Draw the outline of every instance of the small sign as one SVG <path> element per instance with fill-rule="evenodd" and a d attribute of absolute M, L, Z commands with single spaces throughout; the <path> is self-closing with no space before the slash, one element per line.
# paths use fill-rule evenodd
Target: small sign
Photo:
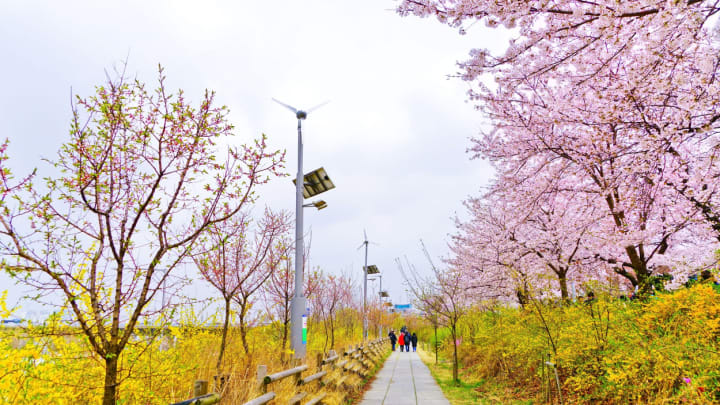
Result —
<path fill-rule="evenodd" d="M 302 343 L 305 344 L 307 343 L 307 315 L 303 315 L 302 318 Z"/>

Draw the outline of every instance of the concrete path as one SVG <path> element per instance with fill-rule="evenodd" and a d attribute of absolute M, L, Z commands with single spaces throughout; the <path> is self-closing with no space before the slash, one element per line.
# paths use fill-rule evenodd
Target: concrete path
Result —
<path fill-rule="evenodd" d="M 416 352 L 402 353 L 398 351 L 392 353 L 381 370 L 380 370 L 359 405 L 446 405 L 450 404 L 433 378 L 428 368 L 422 362 Z"/>

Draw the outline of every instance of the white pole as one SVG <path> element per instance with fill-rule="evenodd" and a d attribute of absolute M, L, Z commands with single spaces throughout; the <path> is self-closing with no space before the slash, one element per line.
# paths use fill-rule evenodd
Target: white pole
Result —
<path fill-rule="evenodd" d="M 363 299 L 363 341 L 367 340 L 367 313 L 366 309 L 367 293 L 367 273 L 368 269 L 367 266 L 368 246 L 368 242 L 369 241 L 365 240 L 365 265 L 363 270 L 364 274 L 364 283 L 363 292 L 364 290 Z"/>
<path fill-rule="evenodd" d="M 304 187 L 303 164 L 303 146 L 301 128 L 301 119 L 298 115 L 298 169 L 296 179 L 296 226 L 295 233 L 296 237 L 295 254 L 295 291 L 291 306 L 291 345 L 295 359 L 302 359 L 306 356 L 307 328 L 306 299 L 303 294 L 304 274 L 303 275 L 304 257 L 303 222 L 303 191 Z"/>
<path fill-rule="evenodd" d="M 379 274 L 380 281 L 379 286 L 380 284 L 379 296 L 380 310 L 379 317 L 380 315 L 379 335 L 377 335 L 381 338 L 383 337 L 382 322 L 383 318 L 382 315 L 384 311 L 383 299 L 382 280 L 382 273 Z"/>

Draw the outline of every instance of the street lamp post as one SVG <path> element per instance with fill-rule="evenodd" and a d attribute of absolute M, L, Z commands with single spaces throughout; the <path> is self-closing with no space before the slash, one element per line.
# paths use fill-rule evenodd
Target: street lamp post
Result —
<path fill-rule="evenodd" d="M 298 121 L 298 168 L 296 176 L 296 225 L 295 234 L 296 238 L 295 255 L 295 289 L 293 298 L 291 302 L 291 346 L 293 350 L 295 358 L 304 358 L 306 354 L 307 332 L 307 309 L 306 299 L 303 294 L 303 287 L 304 275 L 303 271 L 304 263 L 303 215 L 303 147 L 301 127 L 302 120 L 306 118 L 306 114 L 300 111 L 296 114 Z"/>
<path fill-rule="evenodd" d="M 298 167 L 295 181 L 296 191 L 296 225 L 295 234 L 296 238 L 295 251 L 295 289 L 293 298 L 291 302 L 291 346 L 295 359 L 303 359 L 306 354 L 307 332 L 307 301 L 303 294 L 304 272 L 303 274 L 304 258 L 303 217 L 303 198 L 307 191 L 303 173 L 303 159 L 302 120 L 306 119 L 309 112 L 318 108 L 326 103 L 321 104 L 306 111 L 302 111 L 274 99 L 272 100 L 294 112 L 298 121 Z M 335 186 L 327 179 L 331 187 L 325 187 L 324 191 Z"/>
<path fill-rule="evenodd" d="M 382 296 L 383 298 L 382 291 L 383 293 L 382 286 L 382 275 L 380 272 L 379 277 L 379 295 L 381 303 L 382 303 Z"/>
<path fill-rule="evenodd" d="M 366 244 L 365 262 L 364 271 L 364 284 L 363 307 L 363 339 L 367 341 L 368 330 L 367 307 L 367 285 L 368 275 L 376 274 L 380 273 L 376 265 L 367 266 L 367 242 Z"/>
<path fill-rule="evenodd" d="M 378 336 L 381 337 L 383 336 L 382 323 L 383 320 L 382 315 L 383 310 L 384 312 L 383 301 L 383 297 L 387 295 L 382 291 L 382 273 L 378 272 L 377 275 L 378 277 L 370 279 L 372 282 L 379 280 L 379 285 L 378 296 L 380 308 L 378 324 Z"/>
<path fill-rule="evenodd" d="M 368 319 L 367 318 L 367 284 L 368 266 L 367 262 L 368 254 L 368 247 L 367 236 L 365 242 L 365 258 L 363 270 L 364 272 L 363 297 L 363 342 L 367 340 Z"/>

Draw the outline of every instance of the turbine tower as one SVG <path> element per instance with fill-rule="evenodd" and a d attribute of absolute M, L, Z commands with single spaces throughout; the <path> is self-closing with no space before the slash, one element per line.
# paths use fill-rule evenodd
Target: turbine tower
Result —
<path fill-rule="evenodd" d="M 366 232 L 364 228 L 364 240 L 362 244 L 357 248 L 358 250 L 364 246 L 365 248 L 365 257 L 363 271 L 364 275 L 363 294 L 363 341 L 367 340 L 368 329 L 367 310 L 367 287 L 368 265 L 368 245 L 372 242 L 369 242 Z"/>
<path fill-rule="evenodd" d="M 273 98 L 272 100 L 295 113 L 298 123 L 298 167 L 296 179 L 296 225 L 295 234 L 296 238 L 295 253 L 295 287 L 294 294 L 291 304 L 291 347 L 293 350 L 295 358 L 300 359 L 304 358 L 306 354 L 307 332 L 307 301 L 303 294 L 304 274 L 303 275 L 304 255 L 303 224 L 303 191 L 304 187 L 303 164 L 303 153 L 302 130 L 301 124 L 302 120 L 306 119 L 309 113 L 328 103 L 327 101 L 312 108 L 306 111 L 300 110 Z"/>

